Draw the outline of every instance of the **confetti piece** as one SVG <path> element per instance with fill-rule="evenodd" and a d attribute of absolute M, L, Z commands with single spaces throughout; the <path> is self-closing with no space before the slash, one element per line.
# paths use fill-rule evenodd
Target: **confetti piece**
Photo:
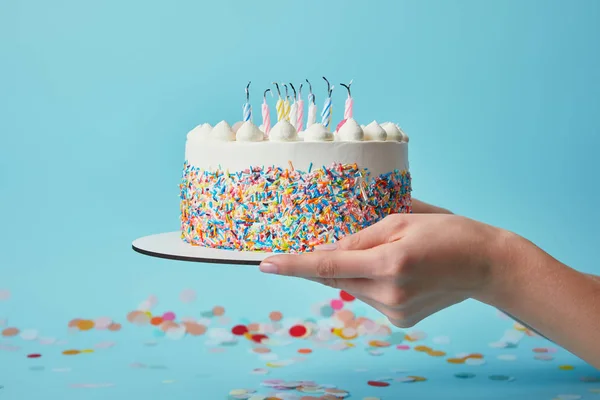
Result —
<path fill-rule="evenodd" d="M 455 377 L 461 379 L 470 379 L 475 377 L 476 375 L 472 373 L 458 373 L 454 374 Z"/>
<path fill-rule="evenodd" d="M 312 353 L 312 350 L 307 348 L 300 348 L 302 349 L 298 349 L 297 352 L 301 354 L 308 354 Z"/>
<path fill-rule="evenodd" d="M 343 309 L 344 305 L 344 300 L 334 299 L 330 301 L 330 307 L 334 310 L 339 310 Z"/>
<path fill-rule="evenodd" d="M 354 301 L 355 299 L 355 297 L 348 293 L 343 290 L 341 290 L 340 293 L 340 297 L 343 301 L 348 302 Z"/>
<path fill-rule="evenodd" d="M 295 337 L 304 337 L 307 333 L 307 329 L 305 326 L 301 325 L 295 325 L 290 328 L 289 331 L 290 336 Z"/>
<path fill-rule="evenodd" d="M 93 320 L 79 320 L 77 323 L 77 328 L 82 331 L 85 331 L 93 329 L 95 325 Z"/>
<path fill-rule="evenodd" d="M 80 354 L 80 351 L 78 350 L 66 350 L 61 353 L 64 355 L 75 355 Z"/>
<path fill-rule="evenodd" d="M 2 336 L 7 337 L 13 337 L 18 335 L 20 331 L 19 330 L 18 328 L 10 327 L 9 328 L 5 328 L 2 332 Z"/>
<path fill-rule="evenodd" d="M 96 319 L 93 321 L 95 328 L 98 330 L 103 330 L 108 329 L 108 328 L 112 323 L 113 322 L 111 318 L 107 317 L 100 317 Z"/>
<path fill-rule="evenodd" d="M 486 364 L 486 362 L 484 359 L 476 358 L 468 358 L 465 360 L 465 364 L 467 365 L 474 366 L 480 366 Z"/>
<path fill-rule="evenodd" d="M 225 308 L 221 306 L 215 306 L 212 310 L 212 314 L 215 316 L 223 316 L 225 313 Z"/>
<path fill-rule="evenodd" d="M 5 301 L 9 299 L 11 295 L 10 291 L 7 289 L 0 289 L 0 301 Z"/>
<path fill-rule="evenodd" d="M 31 354 L 29 354 L 28 353 L 27 358 L 40 358 L 41 356 L 41 354 L 35 353 Z"/>
<path fill-rule="evenodd" d="M 571 371 L 569 370 L 574 370 L 575 368 L 574 366 L 570 365 L 561 365 L 558 367 L 560 370 Z"/>
<path fill-rule="evenodd" d="M 191 303 L 195 301 L 197 297 L 196 291 L 192 289 L 185 289 L 180 293 L 179 297 L 181 302 L 186 303 Z"/>
<path fill-rule="evenodd" d="M 390 383 L 381 381 L 369 381 L 366 383 L 370 386 L 377 387 L 385 387 L 390 386 Z"/>
<path fill-rule="evenodd" d="M 112 323 L 108 328 L 109 331 L 119 331 L 121 328 L 121 324 L 117 323 Z"/>
<path fill-rule="evenodd" d="M 170 312 L 165 312 L 162 316 L 162 320 L 165 321 L 173 321 L 177 318 L 176 317 L 175 313 L 168 311 Z"/>
<path fill-rule="evenodd" d="M 38 331 L 33 329 L 27 329 L 20 332 L 22 333 L 20 335 L 21 339 L 28 341 L 32 341 L 37 339 L 38 337 Z"/>

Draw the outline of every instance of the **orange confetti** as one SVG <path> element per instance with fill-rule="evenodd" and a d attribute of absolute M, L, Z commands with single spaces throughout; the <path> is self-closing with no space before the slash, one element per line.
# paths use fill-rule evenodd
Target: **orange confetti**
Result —
<path fill-rule="evenodd" d="M 470 354 L 465 358 L 478 359 L 482 359 L 485 357 L 482 354 L 478 353 L 472 353 L 474 354 Z"/>
<path fill-rule="evenodd" d="M 4 329 L 2 332 L 2 336 L 7 337 L 12 337 L 18 335 L 20 331 L 19 330 L 18 328 L 9 327 L 9 328 Z"/>
<path fill-rule="evenodd" d="M 306 348 L 300 348 L 302 349 L 298 349 L 298 353 L 303 354 L 308 354 L 312 353 L 312 349 Z"/>
<path fill-rule="evenodd" d="M 112 323 L 108 326 L 108 330 L 113 331 L 119 331 L 121 328 L 121 324 L 117 323 Z"/>
<path fill-rule="evenodd" d="M 414 349 L 415 351 L 422 352 L 428 352 L 432 351 L 432 349 L 426 346 L 415 346 Z"/>
<path fill-rule="evenodd" d="M 434 350 L 430 350 L 432 351 L 427 352 L 428 355 L 434 357 L 442 357 L 446 355 L 446 353 L 442 351 Z"/>
<path fill-rule="evenodd" d="M 277 311 L 272 311 L 269 315 L 269 319 L 272 321 L 277 322 L 283 319 L 283 315 L 281 312 Z"/>
<path fill-rule="evenodd" d="M 153 317 L 150 321 L 151 324 L 155 326 L 159 326 L 163 321 L 162 317 L 158 316 L 157 317 Z"/>
<path fill-rule="evenodd" d="M 79 320 L 77 324 L 77 328 L 80 330 L 85 331 L 90 330 L 94 328 L 94 321 L 90 320 Z"/>
<path fill-rule="evenodd" d="M 80 354 L 80 351 L 78 350 L 66 350 L 61 353 L 64 355 L 75 355 Z"/>
<path fill-rule="evenodd" d="M 182 324 L 185 326 L 187 333 L 188 333 L 193 336 L 199 336 L 205 333 L 206 332 L 206 328 L 204 325 L 193 322 L 186 322 Z"/>
<path fill-rule="evenodd" d="M 455 364 L 463 364 L 465 363 L 465 359 L 463 358 L 450 358 L 446 360 L 448 363 Z"/>
<path fill-rule="evenodd" d="M 216 316 L 223 316 L 225 313 L 225 308 L 221 306 L 215 306 L 212 311 L 213 315 Z"/>

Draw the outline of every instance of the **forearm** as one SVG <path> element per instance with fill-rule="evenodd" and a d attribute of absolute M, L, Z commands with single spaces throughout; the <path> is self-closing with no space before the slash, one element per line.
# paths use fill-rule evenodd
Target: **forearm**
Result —
<path fill-rule="evenodd" d="M 502 234 L 502 238 L 491 253 L 491 279 L 485 290 L 478 296 L 480 300 L 503 310 L 521 320 L 551 340 L 577 355 L 596 367 L 600 367 L 600 348 L 597 344 L 597 337 L 600 332 L 600 281 L 595 277 L 578 272 L 561 263 L 527 240 L 512 234 Z"/>
<path fill-rule="evenodd" d="M 414 213 L 421 214 L 453 214 L 449 210 L 429 204 L 413 198 L 412 201 L 412 208 Z"/>

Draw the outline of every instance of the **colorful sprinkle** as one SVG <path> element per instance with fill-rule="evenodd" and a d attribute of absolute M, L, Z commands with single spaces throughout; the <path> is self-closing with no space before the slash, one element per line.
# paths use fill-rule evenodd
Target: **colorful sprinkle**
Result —
<path fill-rule="evenodd" d="M 354 233 L 394 213 L 407 213 L 411 211 L 411 178 L 409 171 L 395 171 L 372 178 L 367 170 L 359 169 L 356 164 L 348 165 L 335 164 L 306 173 L 297 170 L 272 167 L 251 167 L 243 171 L 232 173 L 223 170 L 209 171 L 196 168 L 185 162 L 180 186 L 182 239 L 191 244 L 223 249 L 250 251 L 301 252 L 313 249 L 316 245 L 333 242 L 341 237 Z"/>

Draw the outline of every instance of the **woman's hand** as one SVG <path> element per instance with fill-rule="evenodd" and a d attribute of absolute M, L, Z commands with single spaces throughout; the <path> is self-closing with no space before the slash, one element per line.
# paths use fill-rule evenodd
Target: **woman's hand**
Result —
<path fill-rule="evenodd" d="M 409 327 L 437 311 L 464 300 L 491 291 L 493 284 L 495 255 L 508 232 L 462 217 L 444 214 L 395 214 L 356 234 L 344 238 L 334 244 L 321 246 L 316 252 L 299 255 L 279 255 L 268 258 L 261 265 L 260 269 L 264 272 L 304 278 L 346 291 L 385 314 L 394 326 Z"/>

